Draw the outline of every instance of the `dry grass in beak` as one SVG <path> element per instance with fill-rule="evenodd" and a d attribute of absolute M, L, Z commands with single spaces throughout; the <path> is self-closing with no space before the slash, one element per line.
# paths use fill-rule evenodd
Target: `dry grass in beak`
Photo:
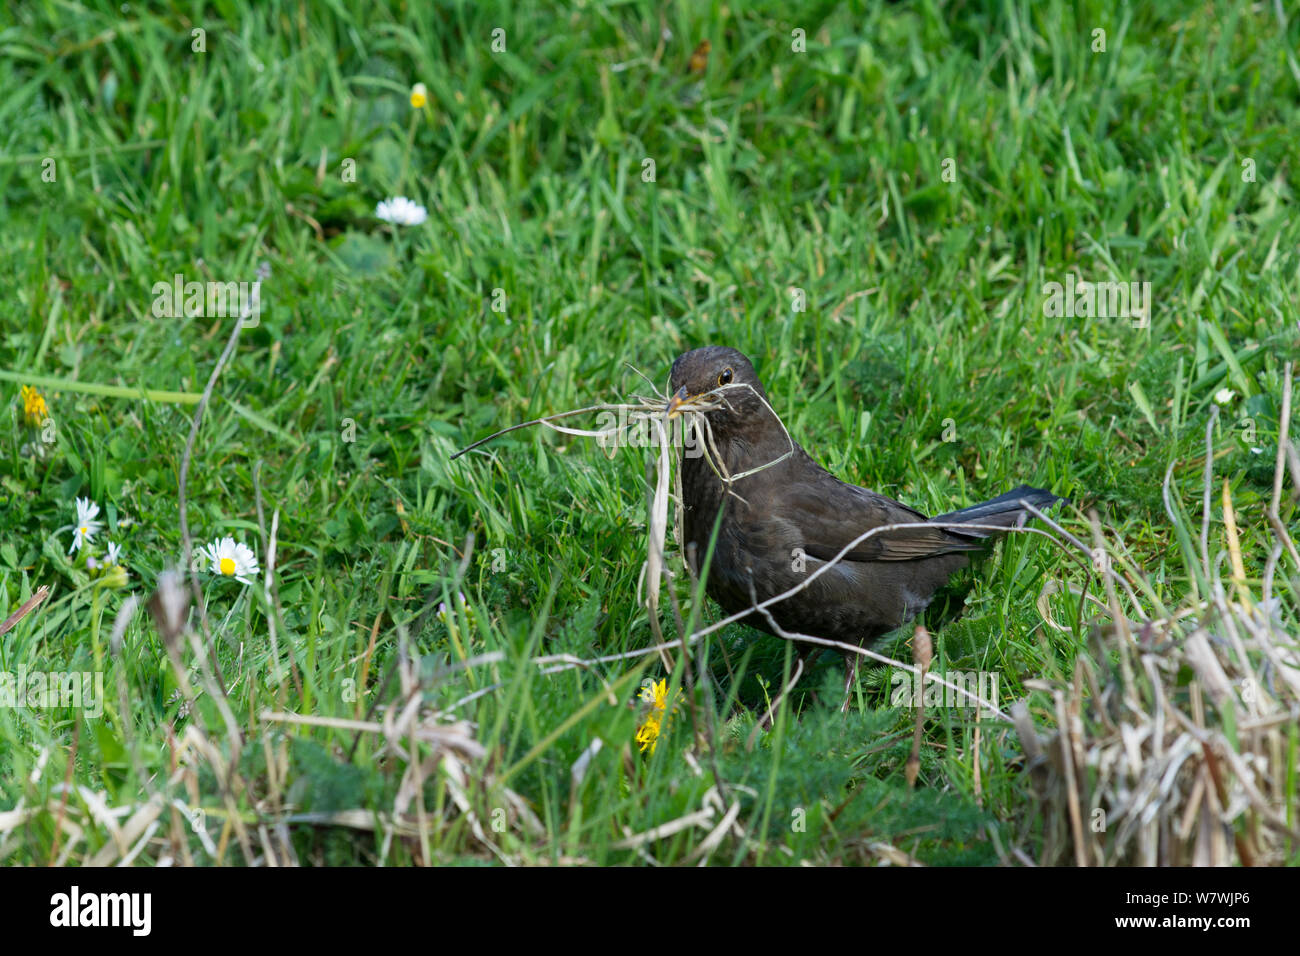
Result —
<path fill-rule="evenodd" d="M 653 489 L 649 497 L 647 556 L 639 582 L 637 602 L 646 606 L 651 628 L 657 643 L 664 643 L 658 612 L 662 579 L 665 573 L 665 548 L 670 490 L 673 472 L 672 457 L 675 446 L 669 439 L 669 422 L 678 417 L 685 418 L 680 434 L 687 435 L 692 427 L 697 428 L 697 434 L 705 434 L 707 430 L 706 412 L 723 407 L 723 400 L 712 392 L 688 399 L 684 388 L 670 399 L 650 383 L 653 396 L 633 396 L 629 403 L 604 403 L 558 413 L 508 427 L 475 442 L 452 455 L 453 460 L 505 434 L 537 425 L 568 435 L 595 438 L 603 448 L 633 443 L 625 440 L 630 430 L 648 427 L 653 433 L 655 450 Z M 620 424 L 605 429 L 582 429 L 556 424 L 562 420 L 586 414 L 611 411 L 619 413 Z M 661 649 L 664 664 L 671 669 L 673 663 Z"/>
<path fill-rule="evenodd" d="M 653 488 L 648 500 L 647 555 L 638 584 L 637 603 L 647 609 L 649 623 L 657 645 L 666 645 L 659 620 L 659 604 L 663 578 L 672 574 L 666 570 L 665 555 L 670 485 L 673 480 L 672 454 L 676 446 L 669 441 L 669 423 L 679 417 L 684 419 L 681 433 L 684 437 L 693 429 L 699 440 L 703 457 L 731 494 L 738 496 L 732 487 L 737 481 L 781 462 L 794 453 L 795 443 L 769 403 L 758 396 L 767 410 L 780 423 L 790 448 L 775 459 L 736 475 L 731 475 L 719 454 L 706 413 L 723 408 L 734 410 L 725 393 L 734 389 L 755 390 L 749 383 L 731 383 L 692 397 L 684 386 L 669 398 L 642 374 L 653 393 L 653 397 L 633 396 L 630 403 L 600 404 L 558 413 L 508 427 L 475 442 L 451 456 L 452 460 L 505 434 L 538 424 L 567 435 L 596 438 L 602 447 L 632 443 L 621 441 L 632 428 L 648 427 L 654 434 L 655 458 Z M 557 424 L 559 420 L 602 411 L 620 413 L 620 423 L 610 428 L 591 430 Z M 661 646 L 659 653 L 665 666 L 671 670 L 674 664 Z M 678 486 L 676 528 L 681 529 L 680 490 Z"/>

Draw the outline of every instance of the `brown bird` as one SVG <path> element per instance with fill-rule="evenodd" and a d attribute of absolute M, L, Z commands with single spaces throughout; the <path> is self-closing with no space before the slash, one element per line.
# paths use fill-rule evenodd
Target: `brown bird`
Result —
<path fill-rule="evenodd" d="M 669 418 L 694 409 L 705 421 L 695 420 L 693 432 L 705 455 L 684 455 L 681 468 L 685 549 L 693 570 L 700 575 L 717 523 L 717 539 L 707 571 L 706 590 L 729 613 L 737 613 L 799 585 L 852 544 L 840 560 L 800 591 L 768 608 L 779 629 L 867 647 L 906 623 L 929 604 L 937 590 L 999 531 L 949 526 L 971 524 L 1003 528 L 1021 527 L 1029 516 L 1021 500 L 1043 509 L 1065 499 L 1025 484 L 981 504 L 931 518 L 882 494 L 840 481 L 819 465 L 790 437 L 772 407 L 750 361 L 736 349 L 711 345 L 679 355 L 671 368 Z M 845 709 L 848 705 L 860 655 L 846 651 Z M 767 616 L 755 612 L 744 622 L 776 634 Z M 921 525 L 881 532 L 854 544 L 868 530 L 897 524 Z M 800 663 L 816 645 L 799 645 Z"/>

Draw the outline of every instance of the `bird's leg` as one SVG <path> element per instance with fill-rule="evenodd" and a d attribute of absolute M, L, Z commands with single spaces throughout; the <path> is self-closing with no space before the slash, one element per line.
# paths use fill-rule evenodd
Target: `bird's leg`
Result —
<path fill-rule="evenodd" d="M 768 711 L 755 727 L 747 741 L 746 750 L 752 750 L 756 736 L 760 730 L 769 730 L 773 723 L 776 712 L 784 699 L 794 687 L 802 675 L 804 668 L 804 661 L 802 655 L 796 655 L 796 662 L 795 669 L 789 680 L 778 695 L 773 701 Z"/>
<path fill-rule="evenodd" d="M 840 709 L 842 713 L 847 714 L 853 695 L 853 690 L 856 684 L 860 655 L 855 653 L 847 652 L 843 653 L 846 674 L 845 683 L 844 700 Z"/>
<path fill-rule="evenodd" d="M 822 649 L 820 645 L 810 643 L 796 642 L 796 651 L 805 662 L 810 662 L 815 659 Z"/>
<path fill-rule="evenodd" d="M 801 664 L 810 670 L 813 659 L 815 660 L 821 649 L 818 645 L 796 643 L 796 650 Z M 820 705 L 820 701 L 817 693 L 815 690 L 811 692 L 811 697 L 815 704 Z"/>

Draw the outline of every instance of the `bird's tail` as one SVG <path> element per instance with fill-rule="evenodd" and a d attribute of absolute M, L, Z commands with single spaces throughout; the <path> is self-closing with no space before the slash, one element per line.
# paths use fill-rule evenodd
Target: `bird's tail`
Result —
<path fill-rule="evenodd" d="M 933 523 L 948 523 L 994 525 L 1003 528 L 1018 528 L 1023 526 L 1031 515 L 1021 504 L 1022 499 L 1042 511 L 1067 500 L 1048 491 L 1031 487 L 1027 485 L 1022 485 L 1006 493 L 982 503 L 929 519 Z M 960 529 L 960 533 L 986 537 L 997 532 L 972 528 Z"/>

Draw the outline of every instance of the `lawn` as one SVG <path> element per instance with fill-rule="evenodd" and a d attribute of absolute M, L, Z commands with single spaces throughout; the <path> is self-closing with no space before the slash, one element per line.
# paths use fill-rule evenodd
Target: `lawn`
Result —
<path fill-rule="evenodd" d="M 1295 862 L 1300 557 L 1291 545 L 1298 463 L 1287 465 L 1287 364 L 1300 353 L 1299 18 L 1270 3 L 925 2 L 885 4 L 223 2 L 207 4 L 28 3 L 0 15 L 0 448 L 0 620 L 16 617 L 0 637 L 0 864 L 794 864 L 1127 862 L 1147 838 L 1170 863 L 1186 801 L 1232 797 L 1254 753 L 1262 801 L 1225 799 L 1209 828 L 1268 862 Z M 451 457 L 497 429 L 664 388 L 673 357 L 702 344 L 734 345 L 751 357 L 790 433 L 833 473 L 937 515 L 1030 483 L 1070 498 L 1055 532 L 1006 537 L 927 611 L 936 673 L 985 675 L 1000 713 L 940 700 L 922 713 L 917 780 L 907 780 L 917 712 L 898 696 L 911 677 L 894 665 L 865 667 L 848 715 L 839 714 L 837 654 L 821 655 L 765 729 L 757 723 L 792 671 L 791 644 L 734 623 L 659 655 L 645 649 L 723 618 L 688 581 L 671 538 L 657 619 L 644 602 L 655 450 L 531 426 Z M 1088 736 L 1118 721 L 1112 674 L 1130 716 L 1143 693 L 1197 715 L 1220 764 L 1190 764 L 1160 796 L 1174 824 L 1144 835 L 1116 773 L 1086 757 Z M 1072 766 L 1036 759 L 1008 715 L 1015 701 L 1045 742 L 1083 711 Z M 85 675 L 81 702 L 47 692 L 52 674 Z M 405 225 L 376 207 L 407 196 L 428 213 Z M 1218 687 L 1205 655 L 1238 653 L 1237 665 Z M 910 664 L 910 627 L 877 650 Z M 1051 802 L 1068 783 L 1082 806 Z M 1262 819 L 1283 842 L 1256 839 Z"/>

